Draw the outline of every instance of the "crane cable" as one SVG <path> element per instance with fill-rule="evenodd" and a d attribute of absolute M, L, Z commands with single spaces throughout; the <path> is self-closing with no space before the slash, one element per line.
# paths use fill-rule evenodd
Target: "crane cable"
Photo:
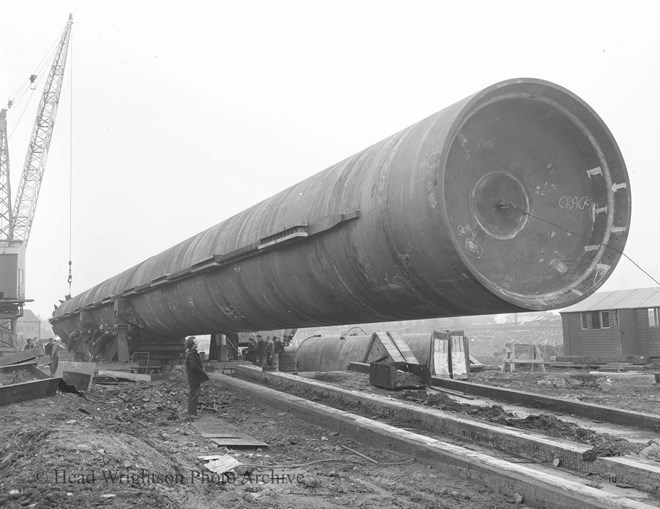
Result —
<path fill-rule="evenodd" d="M 73 188 L 73 38 L 70 34 L 69 48 L 70 46 L 70 63 L 69 67 L 70 83 L 70 110 L 69 159 L 69 251 L 68 272 L 68 276 L 67 280 L 69 289 L 68 295 L 72 296 L 72 208 L 73 198 L 72 194 Z"/>
<path fill-rule="evenodd" d="M 542 222 L 575 236 L 583 239 L 591 241 L 590 238 L 552 222 L 539 217 L 508 201 L 501 200 L 496 204 L 496 208 L 501 209 L 516 209 L 521 213 Z M 621 250 L 616 248 L 613 246 L 599 242 L 598 244 L 614 251 L 628 259 L 634 266 L 651 279 L 656 285 L 660 286 L 660 282 L 656 279 L 629 256 Z"/>
<path fill-rule="evenodd" d="M 38 84 L 43 80 L 47 63 L 49 59 L 55 52 L 58 41 L 57 38 L 51 47 L 44 55 L 41 61 L 35 69 L 31 77 L 27 78 L 19 87 L 14 96 L 9 99 L 7 104 L 8 116 L 12 114 L 12 106 L 14 106 L 24 99 L 26 92 L 30 89 L 30 93 L 16 122 L 14 127 L 8 135 L 9 141 L 18 127 L 30 103 Z M 31 78 L 32 76 L 37 76 L 33 81 Z"/>

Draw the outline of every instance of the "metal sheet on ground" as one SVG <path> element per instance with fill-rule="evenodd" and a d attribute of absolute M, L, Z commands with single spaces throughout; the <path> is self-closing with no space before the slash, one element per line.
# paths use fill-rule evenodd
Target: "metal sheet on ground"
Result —
<path fill-rule="evenodd" d="M 63 378 L 67 383 L 75 385 L 77 389 L 87 391 L 91 390 L 92 383 L 96 370 L 97 364 L 93 362 L 87 362 L 65 361 L 59 360 L 58 367 L 54 376 Z M 78 378 L 76 375 L 87 375 L 89 378 L 87 385 L 83 386 L 79 385 Z M 69 376 L 64 376 L 64 372 L 68 372 Z M 70 378 L 73 373 L 76 380 Z"/>
<path fill-rule="evenodd" d="M 0 406 L 11 404 L 34 399 L 38 399 L 46 397 L 54 396 L 57 390 L 59 379 L 50 377 L 45 379 L 16 384 L 0 387 Z"/>
<path fill-rule="evenodd" d="M 235 426 L 220 418 L 208 417 L 210 418 L 203 418 L 193 423 L 193 425 L 202 436 L 209 439 L 219 446 L 234 447 L 268 447 L 268 444 L 236 430 Z"/>
<path fill-rule="evenodd" d="M 41 349 L 37 348 L 27 350 L 18 352 L 7 355 L 0 356 L 0 366 L 6 366 L 23 362 L 31 359 L 35 359 L 41 355 Z"/>
<path fill-rule="evenodd" d="M 91 387 L 92 375 L 88 374 L 69 371 L 63 371 L 61 378 L 67 383 L 74 386 L 77 390 L 88 391 Z"/>

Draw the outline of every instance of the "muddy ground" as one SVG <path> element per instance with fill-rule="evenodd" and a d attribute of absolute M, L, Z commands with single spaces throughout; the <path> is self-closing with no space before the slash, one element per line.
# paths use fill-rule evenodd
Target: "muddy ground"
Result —
<path fill-rule="evenodd" d="M 505 372 L 491 370 L 472 373 L 469 378 L 471 382 L 487 384 L 546 395 L 646 413 L 660 414 L 660 384 L 654 382 L 654 374 L 660 372 L 659 367 L 658 370 L 645 371 L 639 376 L 632 374 L 600 372 L 593 374 L 587 370 L 580 370 L 535 372 L 527 371 Z"/>
<path fill-rule="evenodd" d="M 412 458 L 364 446 L 344 437 L 304 423 L 293 415 L 258 404 L 247 396 L 222 390 L 212 382 L 204 384 L 201 397 L 202 419 L 220 417 L 250 435 L 269 444 L 265 449 L 222 449 L 200 435 L 191 422 L 184 420 L 186 385 L 178 374 L 173 379 L 149 383 L 126 383 L 108 386 L 95 385 L 85 400 L 77 395 L 59 393 L 53 397 L 4 406 L 0 410 L 0 507 L 68 508 L 72 507 L 241 508 L 332 508 L 336 507 L 465 508 L 498 508 L 515 507 L 515 501 L 416 461 Z M 224 479 L 207 471 L 199 455 L 231 455 L 243 464 Z M 341 447 L 349 447 L 379 462 L 374 464 Z"/>

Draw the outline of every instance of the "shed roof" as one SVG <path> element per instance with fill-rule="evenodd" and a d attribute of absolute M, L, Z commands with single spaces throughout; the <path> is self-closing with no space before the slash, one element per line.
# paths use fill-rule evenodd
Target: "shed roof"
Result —
<path fill-rule="evenodd" d="M 651 288 L 645 288 L 622 290 L 603 292 L 597 292 L 580 302 L 574 305 L 560 311 L 561 314 L 566 313 L 607 310 L 660 307 L 660 287 L 653 287 Z"/>
<path fill-rule="evenodd" d="M 19 321 L 24 322 L 35 322 L 39 323 L 41 321 L 31 310 L 27 309 L 23 309 L 23 316 L 18 319 Z"/>

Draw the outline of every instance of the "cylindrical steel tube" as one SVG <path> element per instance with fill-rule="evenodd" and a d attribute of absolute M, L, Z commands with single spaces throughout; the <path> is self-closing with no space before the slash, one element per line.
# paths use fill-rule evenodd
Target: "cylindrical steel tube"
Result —
<path fill-rule="evenodd" d="M 350 336 L 331 335 L 315 336 L 304 339 L 297 348 L 295 359 L 296 369 L 301 372 L 308 371 L 328 372 L 333 371 L 346 371 L 350 363 L 357 362 L 364 362 L 372 341 L 373 334 L 368 335 Z M 424 333 L 404 334 L 400 336 L 414 355 L 420 365 L 429 366 L 429 359 L 431 352 L 433 334 L 429 332 Z M 375 333 L 382 337 L 384 333 Z"/>
<path fill-rule="evenodd" d="M 496 84 L 447 108 L 69 300 L 57 308 L 52 319 L 56 333 L 64 336 L 80 325 L 81 312 L 97 323 L 113 322 L 113 302 L 122 298 L 130 322 L 153 334 L 168 337 L 202 333 L 256 330 L 552 309 L 571 305 L 595 291 L 613 271 L 625 244 L 630 221 L 631 193 L 624 161 L 609 130 L 593 110 L 574 94 L 556 85 L 533 79 L 515 79 Z"/>
<path fill-rule="evenodd" d="M 339 371 L 346 371 L 351 362 L 363 362 L 369 348 L 372 339 L 372 335 L 350 336 L 326 335 L 324 336 L 314 336 L 304 339 L 297 348 L 295 359 L 296 369 L 300 371 L 316 371 L 320 372 Z M 430 342 L 430 334 L 428 336 Z"/>

